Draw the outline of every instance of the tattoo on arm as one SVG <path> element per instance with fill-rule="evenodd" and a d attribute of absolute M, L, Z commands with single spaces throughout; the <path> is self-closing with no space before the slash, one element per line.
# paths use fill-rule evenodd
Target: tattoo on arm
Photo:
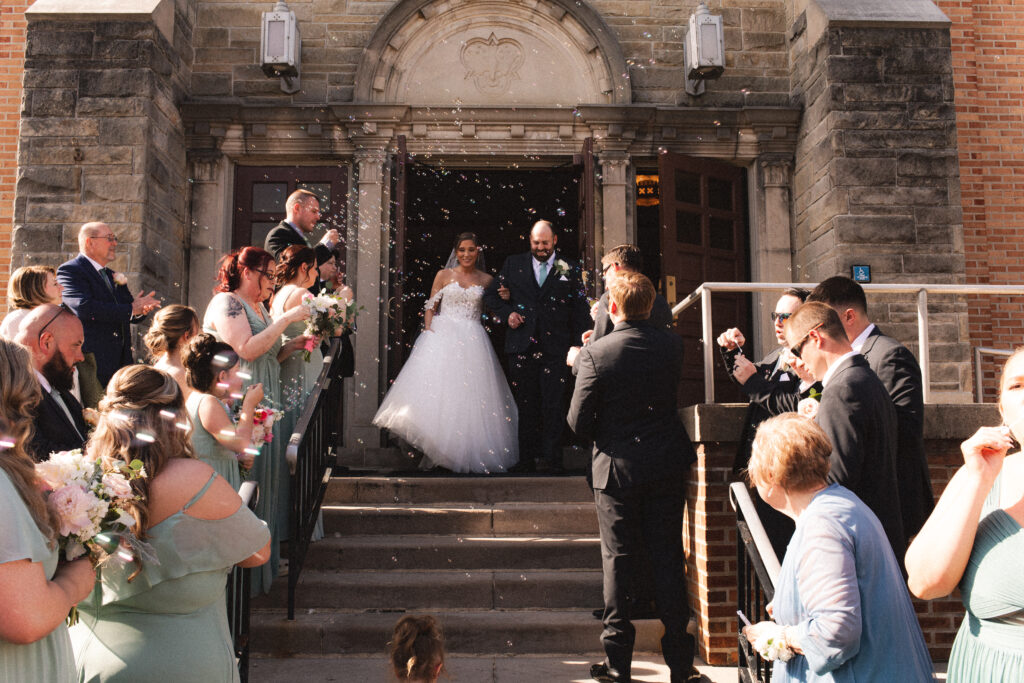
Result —
<path fill-rule="evenodd" d="M 229 295 L 227 298 L 225 314 L 231 318 L 235 318 L 244 314 L 244 309 L 240 301 L 235 296 Z"/>

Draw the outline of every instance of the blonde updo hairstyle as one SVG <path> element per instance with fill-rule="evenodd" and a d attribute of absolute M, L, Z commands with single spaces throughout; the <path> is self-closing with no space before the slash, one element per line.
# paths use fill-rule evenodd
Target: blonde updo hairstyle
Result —
<path fill-rule="evenodd" d="M 434 682 L 444 668 L 444 640 L 442 631 L 434 616 L 413 616 L 402 617 L 395 625 L 389 651 L 391 664 L 395 675 L 399 681 L 408 682 L 418 681 L 427 682 Z"/>
<path fill-rule="evenodd" d="M 155 315 L 153 323 L 144 338 L 144 342 L 154 359 L 166 353 L 178 350 L 184 337 L 201 326 L 196 311 L 190 307 L 178 303 L 159 310 Z"/>
<path fill-rule="evenodd" d="M 127 511 L 136 519 L 136 534 L 143 540 L 149 527 L 149 490 L 151 481 L 158 476 L 167 462 L 174 458 L 194 458 L 190 435 L 191 429 L 179 384 L 169 375 L 147 365 L 129 365 L 118 370 L 110 380 L 105 397 L 99 403 L 100 417 L 96 428 L 87 445 L 87 452 L 126 463 L 136 459 L 143 462 L 147 476 L 131 481 L 133 489 L 141 499 L 129 506 Z"/>
<path fill-rule="evenodd" d="M 826 434 L 814 421 L 796 413 L 786 413 L 768 419 L 759 426 L 753 444 L 747 471 L 749 482 L 756 486 L 776 486 L 794 492 L 810 490 L 825 484 L 829 471 L 832 446 Z"/>

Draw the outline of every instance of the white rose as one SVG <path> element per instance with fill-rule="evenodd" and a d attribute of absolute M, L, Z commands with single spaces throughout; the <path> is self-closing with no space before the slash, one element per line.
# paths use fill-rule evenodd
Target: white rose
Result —
<path fill-rule="evenodd" d="M 127 285 L 128 282 L 127 277 L 124 273 L 120 272 L 115 272 L 113 275 L 114 282 L 118 285 Z"/>
<path fill-rule="evenodd" d="M 816 417 L 819 407 L 819 402 L 816 398 L 808 397 L 803 399 L 798 403 L 797 412 L 801 415 L 810 419 L 814 419 Z"/>

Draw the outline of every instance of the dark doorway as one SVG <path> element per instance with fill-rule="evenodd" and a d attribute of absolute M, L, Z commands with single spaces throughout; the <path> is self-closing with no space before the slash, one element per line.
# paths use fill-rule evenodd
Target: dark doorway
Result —
<path fill-rule="evenodd" d="M 406 169 L 404 271 L 402 298 L 401 344 L 406 355 L 422 328 L 422 311 L 436 273 L 443 268 L 451 250 L 455 236 L 464 231 L 474 232 L 483 244 L 487 272 L 496 276 L 506 256 L 529 250 L 527 235 L 534 221 L 545 219 L 554 223 L 558 236 L 557 251 L 569 259 L 578 260 L 579 190 L 580 169 L 570 166 L 549 170 L 470 170 L 433 167 L 412 161 Z M 501 327 L 491 334 L 499 350 L 503 341 Z M 389 368 L 389 375 L 393 380 L 400 368 Z"/>

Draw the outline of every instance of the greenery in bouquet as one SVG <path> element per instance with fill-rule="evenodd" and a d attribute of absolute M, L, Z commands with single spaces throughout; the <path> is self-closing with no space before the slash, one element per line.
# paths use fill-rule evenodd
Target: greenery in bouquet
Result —
<path fill-rule="evenodd" d="M 309 293 L 303 300 L 303 304 L 308 310 L 310 315 L 306 322 L 304 334 L 310 336 L 304 348 L 304 361 L 309 362 L 311 358 L 311 353 L 321 339 L 334 336 L 342 330 L 346 320 L 346 315 L 349 302 L 335 294 L 323 293 L 315 296 Z"/>
<path fill-rule="evenodd" d="M 257 457 L 263 445 L 274 440 L 273 425 L 283 416 L 283 411 L 273 407 L 266 403 L 262 403 L 253 410 L 253 427 L 250 447 L 244 451 Z M 245 467 L 239 461 L 239 468 L 242 479 L 247 480 L 251 469 Z M 241 406 L 233 417 L 236 424 L 240 418 Z"/>

